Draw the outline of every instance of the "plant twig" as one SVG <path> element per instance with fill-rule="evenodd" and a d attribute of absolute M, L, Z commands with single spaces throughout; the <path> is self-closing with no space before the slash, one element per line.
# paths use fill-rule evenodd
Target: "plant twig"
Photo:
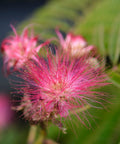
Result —
<path fill-rule="evenodd" d="M 29 135 L 28 136 L 28 140 L 27 144 L 33 144 L 34 143 L 36 134 L 37 126 L 33 125 L 30 127 Z"/>

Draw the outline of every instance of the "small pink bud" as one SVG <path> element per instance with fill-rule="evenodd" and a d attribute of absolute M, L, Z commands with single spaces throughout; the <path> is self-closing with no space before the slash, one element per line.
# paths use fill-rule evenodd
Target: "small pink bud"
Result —
<path fill-rule="evenodd" d="M 56 30 L 56 32 L 59 38 L 60 42 L 60 43 L 62 47 L 65 52 L 70 52 L 70 55 L 73 57 L 78 58 L 85 55 L 90 53 L 92 49 L 93 50 L 95 47 L 92 45 L 88 46 L 87 41 L 80 35 L 75 35 L 71 33 L 68 33 L 65 39 L 64 39 L 62 35 L 59 31 L 60 30 Z"/>

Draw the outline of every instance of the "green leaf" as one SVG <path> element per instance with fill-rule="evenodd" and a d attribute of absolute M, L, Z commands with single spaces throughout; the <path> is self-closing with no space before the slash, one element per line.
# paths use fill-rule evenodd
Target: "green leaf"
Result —
<path fill-rule="evenodd" d="M 115 53 L 113 61 L 113 64 L 116 65 L 118 63 L 120 55 L 120 27 L 118 31 L 118 36 L 116 44 Z"/>
<path fill-rule="evenodd" d="M 120 33 L 119 26 L 120 28 L 119 21 L 119 16 L 115 22 L 114 22 L 112 27 L 111 30 L 109 38 L 108 46 L 108 50 L 109 56 L 114 65 L 117 64 L 119 58 L 120 50 Z"/>
<path fill-rule="evenodd" d="M 81 2 L 78 0 L 64 0 L 59 1 L 53 0 L 52 2 L 52 0 L 47 4 L 41 9 L 41 8 L 36 10 L 32 16 L 21 24 L 19 28 L 19 30 L 23 29 L 23 27 L 29 24 L 33 24 L 35 30 L 37 34 L 38 34 L 45 39 L 50 37 L 55 36 L 55 32 L 54 31 L 56 27 L 59 27 L 59 29 L 65 32 L 71 31 L 70 30 L 78 20 L 78 18 L 83 17 L 83 15 L 85 11 L 86 8 L 92 7 L 92 4 L 96 2 L 95 0 L 90 0 L 92 1 L 86 0 L 81 0 Z M 96 0 L 98 1 L 100 0 Z"/>
<path fill-rule="evenodd" d="M 120 88 L 120 67 L 118 71 L 118 69 L 116 70 L 112 70 L 108 71 L 109 80 L 118 87 Z"/>
<path fill-rule="evenodd" d="M 105 55 L 106 54 L 106 50 L 104 42 L 105 36 L 104 30 L 104 26 L 102 25 L 98 26 L 100 27 L 94 29 L 93 34 L 92 38 L 93 36 L 93 40 L 92 40 L 95 45 L 98 45 L 98 47 L 97 47 L 99 51 L 99 52 L 101 55 Z"/>
<path fill-rule="evenodd" d="M 81 20 L 78 20 L 77 24 L 76 22 L 76 26 L 74 29 L 77 34 L 81 34 L 88 39 L 89 42 L 94 44 L 98 47 L 101 54 L 105 56 L 109 56 L 112 61 L 113 65 L 117 64 L 119 56 L 120 56 L 120 50 L 119 46 L 120 40 L 119 35 L 120 17 L 119 13 L 120 7 L 120 1 L 118 0 L 105 0 L 97 3 L 96 2 L 96 7 L 94 7 L 92 11 L 89 12 L 89 14 L 87 14 L 86 19 L 82 19 L 84 20 L 80 23 Z M 111 30 L 112 27 L 112 32 Z"/>

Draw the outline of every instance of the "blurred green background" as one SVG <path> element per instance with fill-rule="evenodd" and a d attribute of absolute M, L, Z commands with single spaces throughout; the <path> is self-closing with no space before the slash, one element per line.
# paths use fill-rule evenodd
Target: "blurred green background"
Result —
<path fill-rule="evenodd" d="M 52 37 L 56 37 L 55 28 L 58 27 L 65 37 L 68 32 L 72 32 L 76 34 L 80 34 L 84 36 L 90 44 L 96 45 L 98 49 L 98 53 L 103 57 L 107 75 L 109 80 L 112 84 L 101 89 L 102 92 L 107 93 L 108 97 L 109 104 L 106 104 L 107 109 L 96 109 L 92 108 L 88 110 L 92 117 L 88 115 L 88 119 L 91 124 L 91 128 L 89 129 L 82 125 L 81 122 L 77 121 L 78 126 L 73 126 L 73 129 L 71 124 L 68 125 L 67 134 L 63 134 L 56 126 L 52 125 L 48 128 L 48 138 L 52 139 L 61 144 L 120 144 L 120 0 L 49 0 L 44 3 L 41 7 L 34 10 L 30 16 L 20 23 L 16 25 L 19 32 L 26 26 L 32 23 L 36 34 L 39 34 L 42 39 L 45 40 Z M 15 124 L 13 124 L 7 129 L 2 133 L 0 135 L 0 144 L 26 144 L 28 134 L 29 130 L 29 125 L 27 121 L 23 121 L 18 117 L 16 120 Z M 76 121 L 73 116 L 72 121 Z M 37 1 L 32 1 L 33 4 Z M 29 1 L 26 2 L 29 3 Z"/>

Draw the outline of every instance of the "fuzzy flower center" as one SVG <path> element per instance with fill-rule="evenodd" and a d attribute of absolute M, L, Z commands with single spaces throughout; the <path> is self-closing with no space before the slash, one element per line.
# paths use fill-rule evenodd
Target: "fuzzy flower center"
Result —
<path fill-rule="evenodd" d="M 65 88 L 63 83 L 61 82 L 57 82 L 53 84 L 52 87 L 53 91 L 57 94 L 53 96 L 57 101 L 62 101 L 60 102 L 65 101 L 66 101 L 66 99 L 65 95 L 68 93 Z"/>

